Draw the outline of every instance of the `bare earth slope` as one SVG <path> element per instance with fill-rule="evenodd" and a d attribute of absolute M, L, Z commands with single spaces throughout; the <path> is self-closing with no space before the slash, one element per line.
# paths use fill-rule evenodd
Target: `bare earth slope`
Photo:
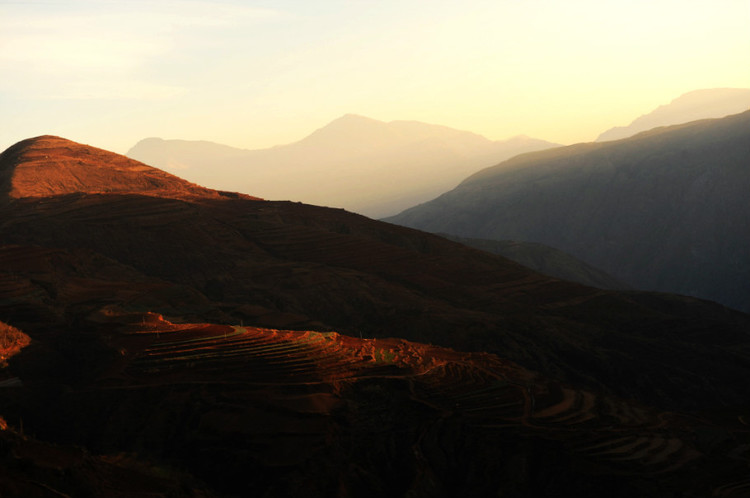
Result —
<path fill-rule="evenodd" d="M 45 196 L 5 197 L 0 204 L 0 319 L 30 335 L 33 343 L 11 359 L 8 387 L 0 389 L 0 413 L 18 433 L 22 427 L 46 443 L 33 450 L 10 435 L 0 439 L 9 484 L 25 486 L 31 474 L 51 496 L 74 495 L 89 471 L 101 476 L 104 490 L 123 480 L 106 473 L 135 471 L 140 488 L 181 496 L 233 495 L 384 496 L 673 496 L 681 491 L 732 496 L 746 488 L 748 379 L 750 375 L 750 316 L 704 301 L 660 294 L 604 291 L 545 277 L 504 259 L 428 234 L 336 210 L 288 202 L 264 202 L 220 193 L 138 192 L 138 183 L 119 177 L 122 193 L 102 193 L 99 185 L 82 184 L 76 192 Z M 9 178 L 22 170 L 30 142 L 2 157 L 2 174 Z M 82 447 L 106 460 L 76 461 L 70 447 Z M 65 455 L 49 464 L 47 442 L 56 443 Z M 79 158 L 49 155 L 51 169 Z M 119 160 L 112 154 L 97 151 L 105 165 Z M 691 411 L 699 420 L 665 411 Z"/>
<path fill-rule="evenodd" d="M 388 221 L 424 230 L 475 238 L 537 242 L 560 249 L 636 288 L 698 296 L 746 311 L 750 310 L 750 203 L 746 202 L 750 184 L 750 111 L 737 115 L 653 130 L 621 141 L 575 145 L 521 156 L 474 174 L 455 189 L 430 202 L 407 210 Z"/>
<path fill-rule="evenodd" d="M 168 173 L 120 155 L 53 136 L 43 136 L 22 141 L 6 150 L 0 157 L 0 194 L 11 199 L 30 197 L 43 197 L 77 192 L 100 193 L 138 193 L 144 195 L 179 198 L 198 196 L 207 197 L 218 197 L 219 193 L 188 182 Z"/>

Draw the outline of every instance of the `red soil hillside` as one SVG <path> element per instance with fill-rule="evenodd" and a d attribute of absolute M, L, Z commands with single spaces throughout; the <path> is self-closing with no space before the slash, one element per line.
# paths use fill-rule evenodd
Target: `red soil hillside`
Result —
<path fill-rule="evenodd" d="M 2 367 L 6 359 L 18 353 L 23 347 L 27 346 L 30 342 L 30 337 L 16 328 L 0 321 L 0 367 Z"/>
<path fill-rule="evenodd" d="M 57 137 L 47 135 L 21 141 L 0 154 L 0 195 L 11 198 L 40 197 L 73 193 L 133 193 L 172 198 L 201 197 L 219 197 L 220 193 L 191 183 L 160 170 L 117 154 Z"/>
<path fill-rule="evenodd" d="M 133 192 L 98 192 L 93 176 L 81 187 L 85 194 L 17 198 L 0 206 L 0 319 L 22 329 L 34 339 L 69 328 L 75 330 L 101 307 L 114 306 L 133 311 L 152 311 L 181 321 L 196 320 L 217 323 L 243 323 L 272 328 L 339 331 L 353 336 L 396 337 L 466 350 L 494 352 L 536 371 L 584 387 L 602 389 L 667 408 L 692 408 L 713 402 L 725 405 L 744 404 L 748 399 L 745 380 L 750 374 L 750 316 L 731 312 L 710 303 L 672 296 L 604 291 L 549 278 L 500 257 L 477 251 L 429 234 L 372 220 L 340 210 L 287 202 L 258 201 L 207 190 L 210 195 L 183 195 L 181 180 L 146 168 L 145 173 L 175 180 L 172 189 L 137 192 L 140 180 L 131 170 L 118 173 L 117 164 L 138 164 L 110 153 L 58 139 L 64 146 L 39 163 L 40 172 L 56 171 L 55 164 L 90 161 L 117 185 L 129 185 Z M 15 145 L 3 154 L 3 166 L 19 165 L 37 139 Z M 54 177 L 41 175 L 40 182 L 54 184 Z M 100 162 L 89 159 L 100 154 Z"/>

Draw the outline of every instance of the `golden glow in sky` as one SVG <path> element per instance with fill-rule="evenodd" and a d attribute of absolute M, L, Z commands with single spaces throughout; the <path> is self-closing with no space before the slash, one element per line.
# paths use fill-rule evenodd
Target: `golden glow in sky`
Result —
<path fill-rule="evenodd" d="M 646 1 L 566 0 L 429 1 L 425 0 L 219 1 L 138 0 L 84 1 L 0 1 L 0 150 L 23 138 L 49 133 L 123 153 L 143 137 L 203 139 L 245 148 L 257 148 L 295 141 L 347 112 L 384 120 L 417 120 L 475 132 L 495 140 L 521 134 L 561 143 L 589 141 L 611 126 L 623 125 L 688 91 L 705 88 L 750 87 L 750 3 L 746 0 L 652 0 Z"/>

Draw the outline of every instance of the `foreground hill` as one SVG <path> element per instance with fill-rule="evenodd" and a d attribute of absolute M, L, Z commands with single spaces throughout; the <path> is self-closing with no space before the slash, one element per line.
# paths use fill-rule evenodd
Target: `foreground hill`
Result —
<path fill-rule="evenodd" d="M 737 115 L 656 130 L 616 142 L 584 144 L 524 155 L 473 175 L 455 189 L 429 202 L 406 211 L 388 221 L 416 228 L 474 238 L 518 240 L 543 243 L 562 250 L 636 288 L 698 296 L 746 311 L 750 310 L 750 216 L 750 204 L 745 202 L 750 186 L 750 111 Z"/>
<path fill-rule="evenodd" d="M 356 115 L 345 115 L 297 142 L 267 149 L 245 150 L 203 141 L 165 140 L 154 138 L 143 139 L 127 152 L 129 157 L 180 175 L 192 181 L 214 188 L 251 193 L 267 199 L 289 199 L 312 204 L 344 208 L 376 218 L 394 214 L 417 203 L 425 201 L 454 186 L 464 178 L 482 168 L 521 153 L 548 148 L 556 144 L 521 136 L 502 141 L 491 141 L 479 135 L 446 127 L 410 121 L 384 122 Z"/>
<path fill-rule="evenodd" d="M 683 95 L 645 115 L 639 117 L 627 126 L 616 127 L 606 131 L 598 137 L 597 141 L 619 140 L 657 127 L 675 125 L 703 119 L 719 118 L 738 113 L 750 109 L 750 89 L 721 88 L 723 89 L 706 89 L 693 91 Z"/>
<path fill-rule="evenodd" d="M 397 336 L 467 350 L 491 351 L 562 380 L 570 380 L 661 403 L 692 403 L 699 398 L 730 404 L 746 395 L 736 391 L 723 372 L 747 368 L 727 360 L 725 348 L 747 341 L 748 317 L 709 303 L 672 296 L 604 291 L 553 279 L 501 258 L 428 234 L 336 210 L 288 202 L 265 202 L 209 192 L 205 197 L 180 198 L 129 193 L 99 193 L 97 188 L 64 195 L 18 198 L 1 206 L 0 236 L 4 248 L 0 262 L 11 300 L 0 302 L 10 325 L 42 324 L 51 327 L 83 320 L 109 304 L 197 321 L 245 322 L 267 327 L 330 330 L 365 336 Z M 23 172 L 23 153 L 17 161 L 0 158 L 6 174 Z M 48 139 L 26 141 L 24 148 L 32 149 Z M 688 386 L 694 397 L 678 400 Z M 695 341 L 707 347 L 695 356 Z M 660 349 L 666 357 L 656 360 L 652 354 Z M 655 375 L 664 370 L 674 369 L 673 375 Z M 710 330 L 712 346 L 705 345 Z M 705 374 L 699 383 L 694 376 Z"/>
<path fill-rule="evenodd" d="M 40 489 L 39 496 L 103 496 L 127 482 L 142 495 L 193 496 L 403 496 L 668 496 L 695 491 L 704 495 L 736 496 L 747 487 L 747 379 L 750 374 L 750 316 L 704 301 L 662 294 L 604 291 L 543 276 L 504 259 L 435 236 L 337 210 L 287 202 L 268 202 L 209 191 L 206 195 L 140 194 L 135 183 L 120 178 L 125 193 L 108 193 L 82 182 L 75 193 L 5 198 L 0 204 L 0 319 L 31 337 L 31 344 L 11 359 L 0 394 L 0 413 L 11 427 L 0 437 L 0 491 Z M 49 139 L 32 139 L 0 159 L 3 176 L 23 178 L 25 154 Z M 49 166 L 80 160 L 50 156 Z M 102 166 L 118 158 L 102 151 Z M 24 431 L 41 441 L 22 439 Z"/>
<path fill-rule="evenodd" d="M 119 155 L 52 136 L 44 136 L 23 141 L 7 149 L 0 157 L 0 196 L 9 199 L 32 197 L 44 197 L 77 192 L 102 193 L 135 193 L 164 197 L 180 198 L 201 197 L 219 197 L 219 193 L 191 183 L 165 172 Z"/>

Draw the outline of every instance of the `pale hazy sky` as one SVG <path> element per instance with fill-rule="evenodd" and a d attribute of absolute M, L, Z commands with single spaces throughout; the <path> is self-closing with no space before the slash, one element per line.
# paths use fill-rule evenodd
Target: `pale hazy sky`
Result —
<path fill-rule="evenodd" d="M 628 124 L 632 119 L 693 89 L 750 86 L 750 0 L 455 0 L 284 0 L 274 1 L 90 0 L 0 1 L 0 150 L 23 138 L 50 133 L 122 153 L 144 137 L 204 139 L 244 148 L 258 148 L 295 141 L 347 112 L 384 120 L 415 120 L 473 131 L 495 140 L 522 134 L 562 143 L 589 141 L 611 126 Z"/>

